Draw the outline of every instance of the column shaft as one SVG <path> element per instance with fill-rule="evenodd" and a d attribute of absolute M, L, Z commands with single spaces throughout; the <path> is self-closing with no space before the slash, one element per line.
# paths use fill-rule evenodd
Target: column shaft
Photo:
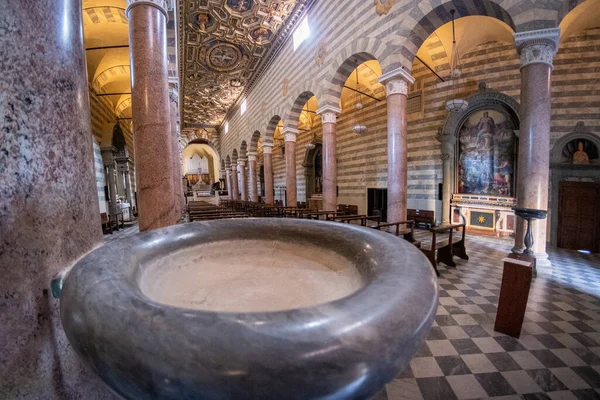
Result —
<path fill-rule="evenodd" d="M 286 172 L 286 206 L 291 207 L 297 207 L 297 188 L 296 165 L 296 144 L 297 130 L 293 130 L 285 127 L 283 132 L 285 139 L 285 150 Z"/>
<path fill-rule="evenodd" d="M 257 174 L 257 170 L 256 155 L 249 155 L 249 159 L 248 163 L 249 169 L 248 173 L 249 179 L 250 201 L 254 202 L 258 202 L 258 195 Z"/>
<path fill-rule="evenodd" d="M 265 204 L 274 204 L 274 182 L 272 162 L 272 147 L 270 147 L 263 145 L 263 158 L 264 166 Z"/>
<path fill-rule="evenodd" d="M 518 154 L 516 192 L 517 198 L 517 207 L 524 208 L 547 210 L 548 206 L 549 163 L 550 143 L 551 108 L 551 81 L 552 59 L 556 51 L 559 34 L 558 28 L 540 31 L 516 34 L 515 38 L 521 58 L 521 116 Z M 534 242 L 533 250 L 538 265 L 549 264 L 546 250 L 547 224 L 546 220 L 532 221 L 532 230 Z M 515 249 L 523 249 L 524 231 L 525 224 L 519 217 L 515 234 Z M 519 43 L 523 37 L 529 38 Z M 532 41 L 531 36 L 537 36 Z"/>
<path fill-rule="evenodd" d="M 330 211 L 337 211 L 337 179 L 336 140 L 336 130 L 337 114 L 341 113 L 341 109 L 330 106 L 325 106 L 316 111 L 321 114 L 322 120 L 323 137 L 322 141 L 323 149 L 322 172 L 323 210 Z"/>
<path fill-rule="evenodd" d="M 114 399 L 113 395 L 93 372 L 82 364 L 71 348 L 61 327 L 59 301 L 51 297 L 50 282 L 57 274 L 103 242 L 98 204 L 93 158 L 88 86 L 82 27 L 82 2 L 78 0 L 22 0 L 18 1 L 0 1 L 1 60 L 0 91 L 0 147 L 6 151 L 0 151 L 0 294 L 2 298 L 0 330 L 0 399 Z"/>
<path fill-rule="evenodd" d="M 174 196 L 173 167 L 173 142 L 171 132 L 167 63 L 166 28 L 167 20 L 165 15 L 158 7 L 146 2 L 134 2 L 128 7 L 130 54 L 132 69 L 132 107 L 134 131 L 135 158 L 138 196 L 139 226 L 141 231 L 172 225 L 178 222 Z"/>
<path fill-rule="evenodd" d="M 240 181 L 241 187 L 240 186 L 241 200 L 243 201 L 247 201 L 248 199 L 248 194 L 247 185 L 248 187 L 247 175 L 245 165 L 245 161 L 241 161 L 237 163 L 239 164 L 238 165 L 240 177 Z"/>
<path fill-rule="evenodd" d="M 414 83 L 414 78 L 401 68 L 380 76 L 380 82 L 385 82 L 386 86 L 388 121 L 388 176 L 387 222 L 406 221 L 407 208 L 407 131 L 406 108 L 408 85 Z"/>
<path fill-rule="evenodd" d="M 231 169 L 231 179 L 233 195 L 232 198 L 236 201 L 240 199 L 239 194 L 237 167 L 237 164 L 232 164 Z"/>
<path fill-rule="evenodd" d="M 175 218 L 180 219 L 183 212 L 184 203 L 182 179 L 182 169 L 179 151 L 179 132 L 177 124 L 179 111 L 177 102 L 171 97 L 170 106 L 170 114 L 171 136 L 172 152 L 171 150 L 173 179 L 173 189 L 174 207 Z"/>

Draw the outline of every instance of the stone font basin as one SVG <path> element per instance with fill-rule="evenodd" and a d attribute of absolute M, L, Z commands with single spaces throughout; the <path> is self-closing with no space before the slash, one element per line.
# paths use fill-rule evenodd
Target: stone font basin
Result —
<path fill-rule="evenodd" d="M 326 399 L 369 398 L 405 368 L 429 331 L 437 308 L 437 283 L 429 262 L 416 248 L 403 240 L 383 232 L 339 223 L 291 219 L 237 219 L 192 223 L 143 233 L 101 247 L 80 260 L 66 276 L 61 295 L 61 314 L 64 329 L 74 349 L 115 392 L 124 398 L 201 399 Z"/>

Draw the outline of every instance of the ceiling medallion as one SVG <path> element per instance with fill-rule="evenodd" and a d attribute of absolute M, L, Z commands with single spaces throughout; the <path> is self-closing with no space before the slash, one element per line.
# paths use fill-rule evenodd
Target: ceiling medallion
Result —
<path fill-rule="evenodd" d="M 263 45 L 264 44 L 269 43 L 273 35 L 273 33 L 271 30 L 264 27 L 258 27 L 248 32 L 248 34 L 251 41 L 259 45 Z"/>
<path fill-rule="evenodd" d="M 231 79 L 230 79 L 229 83 L 231 87 L 239 87 L 243 86 L 243 82 L 241 79 L 237 78 L 233 78 Z"/>
<path fill-rule="evenodd" d="M 317 66 L 321 67 L 323 64 L 328 53 L 327 52 L 326 44 L 324 40 L 320 40 L 318 44 L 317 49 L 315 55 L 315 59 Z"/>
<path fill-rule="evenodd" d="M 194 29 L 204 33 L 209 31 L 216 26 L 215 18 L 208 13 L 204 12 L 199 12 L 190 15 L 189 25 Z"/>
<path fill-rule="evenodd" d="M 376 8 L 376 12 L 380 15 L 386 15 L 391 9 L 394 4 L 395 0 L 374 0 L 374 3 Z"/>
<path fill-rule="evenodd" d="M 227 0 L 226 4 L 229 9 L 234 12 L 241 13 L 239 14 L 245 13 L 251 11 L 254 5 L 254 0 Z"/>
<path fill-rule="evenodd" d="M 235 69 L 242 57 L 242 52 L 238 47 L 232 44 L 220 42 L 215 45 L 207 51 L 206 59 L 208 66 L 214 70 L 221 72 L 227 72 Z"/>

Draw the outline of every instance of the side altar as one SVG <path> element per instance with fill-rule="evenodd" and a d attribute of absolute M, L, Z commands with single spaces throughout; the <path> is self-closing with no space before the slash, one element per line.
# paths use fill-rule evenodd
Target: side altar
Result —
<path fill-rule="evenodd" d="M 495 234 L 498 237 L 511 235 L 514 231 L 516 224 L 515 215 L 513 209 L 516 205 L 516 198 L 511 197 L 465 194 L 452 194 L 451 207 L 452 223 L 462 223 L 461 214 L 465 218 L 467 231 L 477 231 L 481 233 Z"/>

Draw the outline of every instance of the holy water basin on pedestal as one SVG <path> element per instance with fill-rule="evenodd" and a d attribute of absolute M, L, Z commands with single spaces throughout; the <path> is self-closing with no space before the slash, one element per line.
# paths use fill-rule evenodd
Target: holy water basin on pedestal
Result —
<path fill-rule="evenodd" d="M 346 224 L 292 219 L 237 219 L 192 223 L 146 232 L 101 247 L 80 260 L 66 276 L 60 298 L 63 326 L 74 349 L 115 392 L 127 399 L 153 398 L 162 399 L 326 399 L 369 398 L 406 367 L 429 331 L 437 308 L 437 283 L 429 262 L 413 245 L 390 234 Z"/>

